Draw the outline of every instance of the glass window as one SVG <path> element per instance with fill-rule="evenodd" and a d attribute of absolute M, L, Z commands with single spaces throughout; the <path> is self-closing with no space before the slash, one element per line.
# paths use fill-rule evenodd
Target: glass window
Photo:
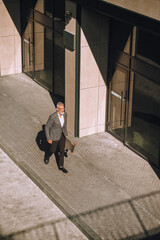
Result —
<path fill-rule="evenodd" d="M 131 35 L 130 37 L 131 29 L 130 25 L 128 25 L 122 22 L 112 19 L 111 21 L 110 19 L 110 44 L 113 48 L 125 53 L 129 54 L 130 52 L 130 41 Z"/>
<path fill-rule="evenodd" d="M 58 21 L 65 21 L 65 5 L 66 3 L 65 2 L 67 1 L 63 0 L 54 0 L 54 19 Z"/>
<path fill-rule="evenodd" d="M 134 81 L 135 82 L 130 84 L 134 85 L 133 98 L 133 102 L 131 120 L 130 118 L 128 122 L 127 135 L 127 144 L 142 154 L 158 166 L 159 164 L 159 157 L 160 135 L 160 85 L 138 74 L 135 74 Z"/>
<path fill-rule="evenodd" d="M 33 1 L 31 0 L 27 0 L 29 1 L 20 1 L 20 5 L 21 17 L 21 26 L 22 32 L 24 32 L 26 27 L 27 21 L 27 19 L 28 17 L 33 19 Z"/>
<path fill-rule="evenodd" d="M 23 72 L 24 72 L 29 75 L 29 76 L 34 77 L 34 50 L 33 33 L 33 22 L 31 21 L 26 21 L 26 23 L 23 34 L 22 35 L 22 40 L 23 52 L 22 56 L 23 66 Z"/>
<path fill-rule="evenodd" d="M 137 33 L 137 50 L 136 57 L 146 62 L 159 68 L 160 68 L 160 56 L 159 51 L 160 37 L 151 33 L 139 29 Z"/>
<path fill-rule="evenodd" d="M 53 16 L 53 0 L 45 0 L 45 15 L 46 15 L 52 18 Z"/>
<path fill-rule="evenodd" d="M 64 27 L 61 23 L 57 22 L 55 22 L 54 29 L 55 29 L 54 36 L 54 87 L 53 85 L 54 94 L 64 97 L 65 93 L 65 49 L 63 43 L 63 31 Z"/>
<path fill-rule="evenodd" d="M 52 90 L 53 75 L 52 71 L 53 65 L 53 45 L 52 34 L 52 30 L 46 28 L 40 24 L 36 22 L 35 23 L 34 27 L 35 47 L 35 79 L 48 89 Z"/>
<path fill-rule="evenodd" d="M 35 0 L 34 3 L 34 10 L 35 10 L 48 16 L 52 18 L 53 16 L 53 0 Z"/>
<path fill-rule="evenodd" d="M 34 9 L 34 10 L 38 11 L 42 13 L 44 13 L 44 0 L 37 0 L 36 2 L 35 0 Z"/>

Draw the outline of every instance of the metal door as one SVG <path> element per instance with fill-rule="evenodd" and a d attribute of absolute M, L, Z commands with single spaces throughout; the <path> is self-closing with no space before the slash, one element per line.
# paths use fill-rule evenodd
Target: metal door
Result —
<path fill-rule="evenodd" d="M 126 104 L 127 92 L 127 88 L 128 84 L 127 83 L 128 75 L 128 71 L 120 67 L 116 67 L 116 68 L 113 72 L 111 78 L 110 76 L 109 89 L 109 107 L 108 122 L 109 128 L 108 130 L 115 135 L 122 141 L 124 142 L 125 131 L 126 113 Z"/>
<path fill-rule="evenodd" d="M 34 72 L 34 57 L 33 40 L 33 22 L 27 22 L 25 30 L 22 36 L 23 55 L 23 72 L 24 72 L 32 76 L 33 76 Z"/>

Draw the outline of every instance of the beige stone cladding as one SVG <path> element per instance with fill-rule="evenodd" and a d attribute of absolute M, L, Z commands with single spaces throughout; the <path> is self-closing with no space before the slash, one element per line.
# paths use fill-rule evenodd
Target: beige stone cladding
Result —
<path fill-rule="evenodd" d="M 71 51 L 66 48 L 65 51 L 65 105 L 66 111 L 68 115 L 68 119 L 67 124 L 68 130 L 71 134 L 75 135 L 75 82 L 76 60 L 76 51 Z M 70 1 L 66 1 L 66 11 L 68 11 L 72 13 L 72 18 L 68 24 L 66 25 L 65 30 L 70 33 L 74 35 L 76 35 L 76 4 Z"/>
<path fill-rule="evenodd" d="M 106 17 L 86 9 L 82 7 L 81 18 L 81 31 L 80 70 L 80 126 L 80 137 L 88 135 L 105 131 L 106 125 L 106 94 L 107 88 L 106 84 L 107 76 L 108 47 L 108 18 Z"/>
<path fill-rule="evenodd" d="M 2 0 L 0 0 L 0 54 L 0 74 L 1 76 L 10 74 L 19 73 L 22 71 L 21 50 L 21 37 L 19 31 L 20 33 L 20 16 L 19 1 L 14 1 L 14 3 L 8 2 L 7 1 L 5 5 Z"/>
<path fill-rule="evenodd" d="M 158 0 L 104 0 L 104 2 L 109 3 L 116 5 L 120 7 L 122 7 L 132 11 L 149 17 L 158 20 L 160 20 L 160 1 Z"/>

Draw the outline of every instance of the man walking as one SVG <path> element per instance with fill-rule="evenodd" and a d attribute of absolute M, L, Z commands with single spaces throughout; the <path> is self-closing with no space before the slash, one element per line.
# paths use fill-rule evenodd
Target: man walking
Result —
<path fill-rule="evenodd" d="M 60 151 L 59 160 L 59 170 L 60 170 L 65 173 L 69 173 L 68 172 L 64 167 L 64 158 L 65 142 L 67 137 L 68 139 L 67 124 L 67 113 L 65 113 L 64 109 L 64 105 L 62 102 L 58 102 L 57 105 L 56 112 L 55 112 L 51 115 L 50 116 L 45 126 L 45 132 L 47 140 L 50 145 L 50 151 L 45 153 L 44 161 L 47 165 L 49 163 L 49 159 L 53 152 L 54 153 L 55 153 L 57 149 L 58 146 Z"/>

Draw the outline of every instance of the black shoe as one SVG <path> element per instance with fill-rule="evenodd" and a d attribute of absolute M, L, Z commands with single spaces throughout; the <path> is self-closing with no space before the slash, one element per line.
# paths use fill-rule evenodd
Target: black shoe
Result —
<path fill-rule="evenodd" d="M 49 162 L 49 160 L 46 156 L 45 154 L 44 159 L 45 164 L 48 164 Z"/>
<path fill-rule="evenodd" d="M 59 167 L 59 171 L 60 170 L 64 173 L 68 173 L 68 171 L 63 167 Z"/>
<path fill-rule="evenodd" d="M 67 155 L 68 151 L 67 149 L 64 153 L 64 156 L 67 157 L 68 157 L 68 153 Z"/>

